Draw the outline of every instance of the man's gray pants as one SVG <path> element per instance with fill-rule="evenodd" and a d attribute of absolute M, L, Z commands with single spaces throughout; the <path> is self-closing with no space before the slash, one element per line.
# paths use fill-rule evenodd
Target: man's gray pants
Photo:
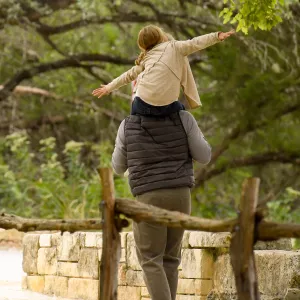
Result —
<path fill-rule="evenodd" d="M 152 300 L 175 300 L 178 281 L 178 267 L 181 261 L 181 246 L 184 230 L 177 228 L 168 228 L 164 226 L 151 223 L 143 222 L 138 223 L 134 222 L 133 228 L 136 245 L 137 256 L 142 269 L 145 282 Z M 181 188 L 163 189 L 156 190 L 137 196 L 137 200 L 143 203 L 153 205 L 167 210 L 183 212 L 190 215 L 191 209 L 191 201 L 190 188 L 186 187 Z"/>

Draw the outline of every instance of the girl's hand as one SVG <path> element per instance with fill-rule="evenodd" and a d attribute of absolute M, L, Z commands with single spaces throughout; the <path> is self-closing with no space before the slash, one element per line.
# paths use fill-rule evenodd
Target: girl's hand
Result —
<path fill-rule="evenodd" d="M 100 98 L 103 96 L 107 95 L 108 93 L 109 95 L 109 92 L 106 86 L 107 85 L 101 85 L 101 87 L 97 89 L 95 89 L 92 93 L 92 95 L 97 97 Z"/>
<path fill-rule="evenodd" d="M 223 41 L 224 40 L 230 36 L 235 33 L 235 30 L 231 30 L 231 31 L 223 33 L 224 32 L 219 32 L 218 36 L 219 40 Z"/>

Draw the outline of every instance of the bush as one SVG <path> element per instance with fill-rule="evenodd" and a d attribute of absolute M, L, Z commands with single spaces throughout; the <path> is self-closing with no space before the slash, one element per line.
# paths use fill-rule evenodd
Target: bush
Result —
<path fill-rule="evenodd" d="M 84 162 L 84 158 L 82 154 L 82 150 L 85 144 L 72 141 L 66 143 L 61 160 L 58 157 L 55 138 L 51 137 L 41 140 L 39 152 L 35 154 L 30 151 L 30 143 L 26 132 L 18 132 L 7 136 L 0 143 L 0 190 L 1 212 L 11 213 L 27 217 L 50 218 L 84 218 L 99 217 L 98 203 L 101 199 L 101 187 L 97 170 L 99 166 L 106 166 L 109 164 L 111 155 L 111 146 L 107 141 L 100 145 L 93 145 L 90 147 L 93 155 L 97 157 L 97 165 L 90 167 Z M 130 192 L 126 178 L 117 177 L 115 182 L 116 190 L 116 196 L 121 197 L 131 197 Z"/>

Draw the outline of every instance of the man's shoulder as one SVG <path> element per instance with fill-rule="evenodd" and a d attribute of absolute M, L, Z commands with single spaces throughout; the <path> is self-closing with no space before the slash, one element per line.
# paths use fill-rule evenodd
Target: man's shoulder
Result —
<path fill-rule="evenodd" d="M 138 115 L 129 115 L 121 122 L 127 123 L 125 122 L 132 121 L 136 121 L 140 120 L 142 116 Z"/>
<path fill-rule="evenodd" d="M 190 112 L 185 110 L 181 110 L 179 113 L 179 114 L 182 120 L 183 119 L 194 119 L 194 117 Z"/>
<path fill-rule="evenodd" d="M 125 125 L 127 121 L 127 117 L 124 119 L 123 119 L 119 126 L 119 130 L 118 130 L 120 134 L 120 131 L 124 131 Z"/>
<path fill-rule="evenodd" d="M 180 114 L 181 121 L 186 132 L 189 133 L 197 122 L 193 115 L 189 112 L 184 110 L 182 112 L 181 110 L 179 116 Z"/>

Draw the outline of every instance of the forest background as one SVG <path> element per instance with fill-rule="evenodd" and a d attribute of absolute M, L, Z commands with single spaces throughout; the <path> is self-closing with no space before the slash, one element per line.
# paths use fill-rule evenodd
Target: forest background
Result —
<path fill-rule="evenodd" d="M 196 36 L 217 31 L 227 31 L 233 28 L 240 30 L 237 34 L 224 42 L 206 49 L 191 56 L 190 61 L 203 104 L 201 108 L 191 111 L 212 147 L 212 161 L 205 167 L 195 164 L 196 184 L 192 191 L 193 215 L 211 218 L 235 217 L 243 180 L 253 175 L 261 178 L 260 198 L 264 201 L 268 201 L 268 218 L 277 221 L 300 222 L 300 32 L 300 5 L 298 1 L 232 1 L 196 0 L 100 0 L 30 0 L 0 0 L 0 211 L 27 217 L 54 218 L 87 218 L 99 216 L 98 207 L 101 190 L 97 169 L 102 166 L 109 166 L 117 130 L 120 123 L 130 112 L 131 90 L 130 84 L 101 99 L 93 98 L 91 92 L 131 67 L 139 53 L 136 43 L 137 34 L 141 27 L 150 23 L 158 24 L 177 39 L 189 39 Z M 116 193 L 118 197 L 132 198 L 126 177 L 115 176 Z"/>

